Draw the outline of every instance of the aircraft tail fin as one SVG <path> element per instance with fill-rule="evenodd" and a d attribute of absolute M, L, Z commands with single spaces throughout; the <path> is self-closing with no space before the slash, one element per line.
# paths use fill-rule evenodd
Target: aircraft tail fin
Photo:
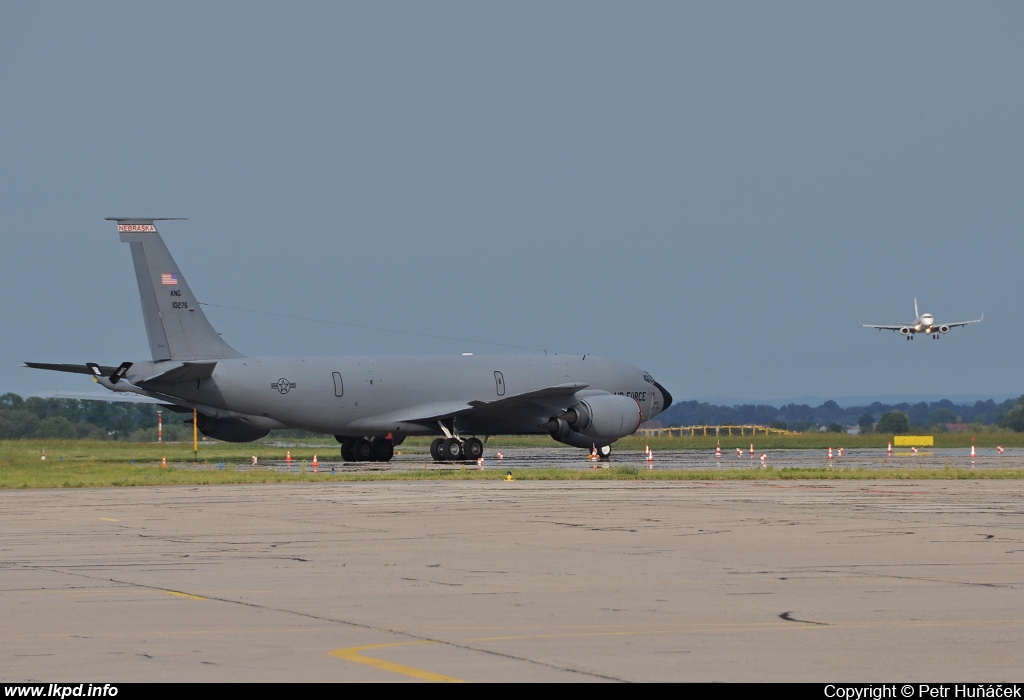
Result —
<path fill-rule="evenodd" d="M 108 217 L 108 220 L 117 222 L 121 240 L 130 244 L 139 290 L 148 339 L 154 360 L 196 360 L 241 357 L 240 353 L 227 344 L 212 327 L 156 229 L 154 222 L 168 219 Z"/>

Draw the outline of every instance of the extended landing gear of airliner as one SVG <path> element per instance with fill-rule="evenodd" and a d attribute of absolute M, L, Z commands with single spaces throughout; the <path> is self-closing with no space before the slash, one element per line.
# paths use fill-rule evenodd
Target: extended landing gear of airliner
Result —
<path fill-rule="evenodd" d="M 373 462 L 386 462 L 392 459 L 394 452 L 394 443 L 386 438 L 355 438 L 340 436 L 334 436 L 341 444 L 341 458 L 346 461 L 362 462 L 366 461 Z"/>
<path fill-rule="evenodd" d="M 463 440 L 454 437 L 444 438 L 439 437 L 432 441 L 430 448 L 431 457 L 436 461 L 475 461 L 483 455 L 483 443 L 477 438 L 473 437 Z"/>

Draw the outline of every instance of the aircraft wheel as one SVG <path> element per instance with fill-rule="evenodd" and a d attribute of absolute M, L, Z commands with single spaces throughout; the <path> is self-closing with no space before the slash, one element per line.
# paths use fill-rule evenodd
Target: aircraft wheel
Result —
<path fill-rule="evenodd" d="M 371 444 L 371 460 L 374 461 L 386 462 L 393 458 L 394 448 L 392 441 L 385 439 L 374 439 Z"/>
<path fill-rule="evenodd" d="M 431 442 L 430 449 L 430 456 L 436 461 L 442 461 L 443 457 L 441 453 L 441 447 L 444 442 L 444 438 L 436 438 Z"/>
<path fill-rule="evenodd" d="M 355 459 L 353 452 L 353 448 L 356 440 L 352 438 L 345 438 L 341 444 L 341 456 L 344 461 L 354 461 Z"/>
<path fill-rule="evenodd" d="M 596 449 L 601 460 L 609 460 L 612 450 L 611 445 L 604 445 Z"/>
<path fill-rule="evenodd" d="M 441 449 L 442 458 L 446 461 L 457 461 L 463 458 L 463 448 L 462 444 L 458 439 L 450 438 L 443 441 Z"/>
<path fill-rule="evenodd" d="M 483 443 L 477 438 L 473 437 L 466 440 L 463 449 L 465 459 L 474 461 L 481 457 L 483 453 Z"/>
<path fill-rule="evenodd" d="M 372 446 L 369 440 L 364 438 L 360 438 L 355 441 L 352 449 L 353 461 L 370 461 L 372 453 Z"/>

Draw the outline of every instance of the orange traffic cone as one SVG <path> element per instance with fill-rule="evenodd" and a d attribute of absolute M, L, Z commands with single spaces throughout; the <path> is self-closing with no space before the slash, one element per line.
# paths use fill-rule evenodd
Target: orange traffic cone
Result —
<path fill-rule="evenodd" d="M 162 459 L 161 467 L 163 468 L 167 468 L 167 461 L 165 455 Z"/>
<path fill-rule="evenodd" d="M 312 461 L 312 465 L 313 471 L 314 473 L 318 473 L 318 459 L 316 454 L 314 454 Z"/>
<path fill-rule="evenodd" d="M 590 460 L 595 460 L 599 459 L 595 444 L 592 444 L 592 450 L 589 457 Z"/>
<path fill-rule="evenodd" d="M 286 460 L 287 464 L 289 467 L 291 466 L 292 458 L 290 451 L 287 451 L 286 456 Z"/>
<path fill-rule="evenodd" d="M 46 461 L 46 457 L 45 450 L 42 450 L 41 453 L 41 461 Z"/>

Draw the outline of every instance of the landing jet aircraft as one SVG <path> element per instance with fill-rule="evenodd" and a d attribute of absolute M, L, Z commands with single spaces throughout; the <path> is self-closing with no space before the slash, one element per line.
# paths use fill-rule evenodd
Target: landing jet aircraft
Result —
<path fill-rule="evenodd" d="M 931 313 L 919 314 L 917 300 L 915 297 L 914 306 L 916 320 L 910 324 L 888 325 L 878 325 L 860 324 L 864 327 L 873 328 L 880 330 L 898 331 L 911 341 L 917 333 L 930 333 L 933 339 L 938 339 L 941 334 L 946 334 L 950 329 L 982 321 L 985 315 L 976 320 L 952 323 L 937 323 Z"/>
<path fill-rule="evenodd" d="M 167 219 L 114 217 L 122 241 L 130 244 L 152 359 L 114 365 L 26 363 L 28 367 L 92 375 L 96 382 L 114 392 L 128 392 L 154 398 L 173 411 L 195 413 L 197 428 L 205 436 L 231 442 L 248 442 L 264 437 L 271 429 L 292 428 L 336 435 L 345 461 L 389 461 L 396 447 L 409 435 L 436 435 L 429 452 L 438 461 L 475 460 L 483 455 L 481 436 L 500 434 L 549 434 L 558 442 L 593 450 L 606 459 L 615 440 L 633 433 L 641 423 L 669 408 L 673 397 L 647 372 L 625 362 L 588 355 L 486 356 L 367 356 L 247 357 L 226 343 L 210 324 L 154 224 Z"/>

